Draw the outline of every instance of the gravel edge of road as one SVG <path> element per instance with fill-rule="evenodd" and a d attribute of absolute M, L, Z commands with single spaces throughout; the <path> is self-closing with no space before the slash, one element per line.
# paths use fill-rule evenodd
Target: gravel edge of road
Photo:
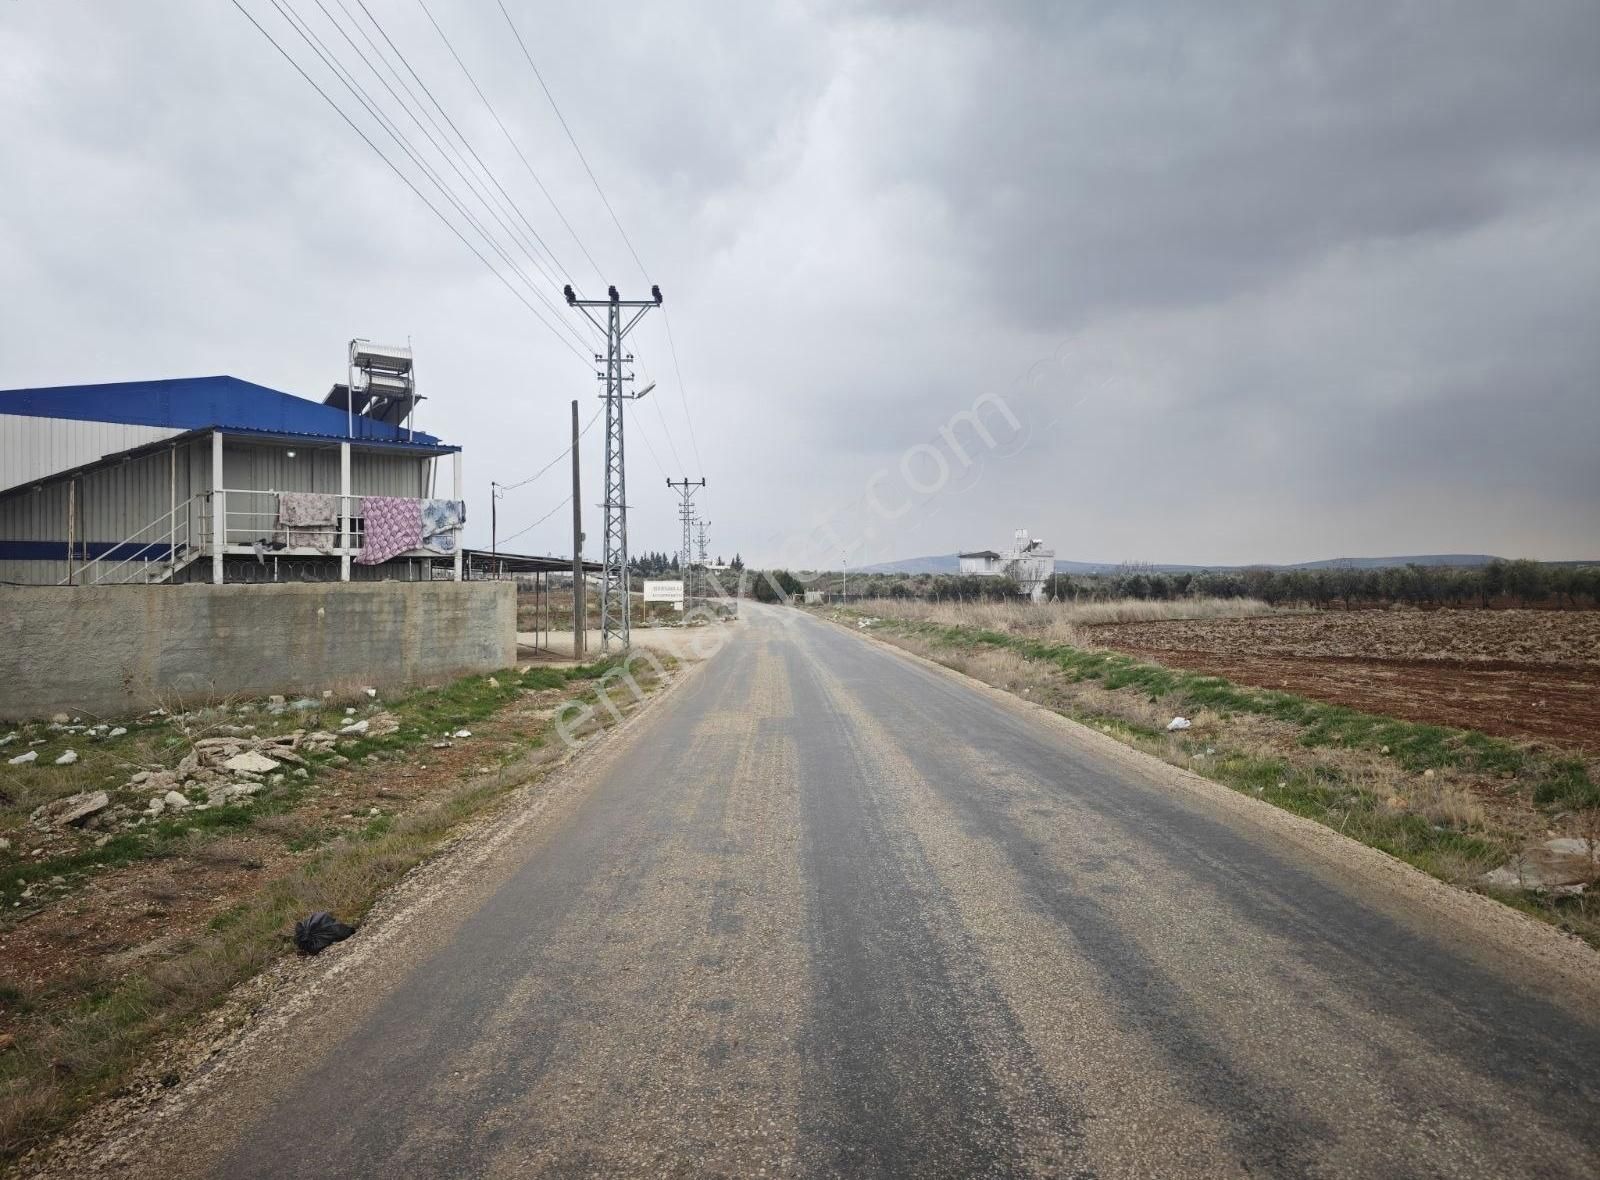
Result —
<path fill-rule="evenodd" d="M 709 658 L 693 662 L 681 661 L 664 684 L 618 722 L 596 733 L 558 763 L 534 768 L 495 803 L 468 819 L 434 852 L 381 895 L 363 919 L 360 936 L 337 944 L 315 957 L 286 955 L 230 991 L 205 1019 L 154 1050 L 122 1090 L 85 1111 L 61 1134 L 17 1162 L 7 1176 L 34 1178 L 129 1175 L 142 1150 L 170 1126 L 182 1142 L 181 1123 L 187 1116 L 215 1117 L 206 1100 L 253 1051 L 293 1055 L 294 1026 L 332 989 L 360 985 L 361 972 L 373 970 L 384 954 L 409 940 L 427 945 L 436 938 L 421 929 L 440 903 L 462 916 L 500 879 L 490 866 L 503 865 L 551 819 L 551 813 L 580 800 L 608 762 L 626 750 L 636 730 L 705 669 Z M 175 1086 L 162 1079 L 181 1078 Z"/>
<path fill-rule="evenodd" d="M 1073 741 L 1147 778 L 1187 794 L 1270 835 L 1281 838 L 1409 928 L 1539 992 L 1575 1016 L 1589 1020 L 1600 1003 L 1600 953 L 1586 943 L 1484 895 L 1460 890 L 1382 851 L 1341 834 L 1324 825 L 1236 791 L 1219 782 L 1171 764 L 1041 705 L 976 679 L 891 642 L 818 615 L 809 616 L 961 684 L 1019 716 L 1044 720 Z"/>

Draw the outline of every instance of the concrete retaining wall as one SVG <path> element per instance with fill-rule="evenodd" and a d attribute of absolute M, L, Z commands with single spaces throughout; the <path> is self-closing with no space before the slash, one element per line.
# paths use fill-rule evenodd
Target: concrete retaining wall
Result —
<path fill-rule="evenodd" d="M 56 712 L 112 717 L 175 702 L 194 704 L 239 695 L 318 694 L 326 688 L 391 687 L 510 667 L 516 663 L 515 588 L 508 582 L 384 582 L 363 584 L 214 585 L 73 587 L 0 587 L 0 720 L 47 717 Z"/>

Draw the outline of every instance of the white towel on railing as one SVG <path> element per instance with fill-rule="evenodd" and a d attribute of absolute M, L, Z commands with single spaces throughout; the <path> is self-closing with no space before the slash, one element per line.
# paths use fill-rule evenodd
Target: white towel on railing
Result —
<path fill-rule="evenodd" d="M 337 521 L 337 495 L 332 493 L 284 492 L 278 495 L 278 521 L 280 538 L 288 547 L 309 546 L 326 553 L 332 552 Z"/>
<path fill-rule="evenodd" d="M 455 552 L 457 531 L 463 526 L 465 517 L 464 500 L 430 499 L 422 503 L 422 526 L 423 546 L 433 552 L 450 555 Z"/>

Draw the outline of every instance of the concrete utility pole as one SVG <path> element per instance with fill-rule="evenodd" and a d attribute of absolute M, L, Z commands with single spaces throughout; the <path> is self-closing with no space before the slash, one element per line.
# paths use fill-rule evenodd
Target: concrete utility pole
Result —
<path fill-rule="evenodd" d="M 684 587 L 684 611 L 691 609 L 693 599 L 692 578 L 691 572 L 693 557 L 691 541 L 694 518 L 692 500 L 694 492 L 705 486 L 706 482 L 703 477 L 698 481 L 692 481 L 685 477 L 677 482 L 668 477 L 666 482 L 668 487 L 679 491 L 681 495 L 680 516 L 682 527 L 682 541 L 679 555 L 680 569 Z"/>
<path fill-rule="evenodd" d="M 571 450 L 573 529 L 573 604 L 574 658 L 581 662 L 585 654 L 586 642 L 586 587 L 583 566 L 583 542 L 580 484 L 579 430 L 579 403 L 575 398 L 571 403 L 572 437 Z"/>
<path fill-rule="evenodd" d="M 662 304 L 659 286 L 651 286 L 651 300 L 622 300 L 615 286 L 608 287 L 608 300 L 579 300 L 570 284 L 563 289 L 569 305 L 579 308 L 607 337 L 607 353 L 594 359 L 606 367 L 596 374 L 605 386 L 606 424 L 603 566 L 600 590 L 601 653 L 609 654 L 615 646 L 625 650 L 630 644 L 631 614 L 627 541 L 623 402 L 645 396 L 653 385 L 635 394 L 624 393 L 624 383 L 634 379 L 623 367 L 633 362 L 633 356 L 622 352 L 622 341 L 648 310 Z M 595 308 L 606 308 L 605 323 L 592 312 Z M 622 311 L 626 307 L 634 312 L 624 323 Z"/>
<path fill-rule="evenodd" d="M 498 577 L 497 518 L 497 511 L 498 501 L 503 495 L 500 484 L 496 481 L 491 481 L 491 568 Z"/>

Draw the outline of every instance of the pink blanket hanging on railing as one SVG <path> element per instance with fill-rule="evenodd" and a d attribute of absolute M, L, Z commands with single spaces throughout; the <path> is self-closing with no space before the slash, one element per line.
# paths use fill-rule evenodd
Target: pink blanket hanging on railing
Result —
<path fill-rule="evenodd" d="M 362 549 L 354 560 L 360 564 L 378 564 L 401 554 L 422 547 L 422 514 L 420 500 L 409 498 L 372 496 L 362 498 L 364 529 Z"/>

